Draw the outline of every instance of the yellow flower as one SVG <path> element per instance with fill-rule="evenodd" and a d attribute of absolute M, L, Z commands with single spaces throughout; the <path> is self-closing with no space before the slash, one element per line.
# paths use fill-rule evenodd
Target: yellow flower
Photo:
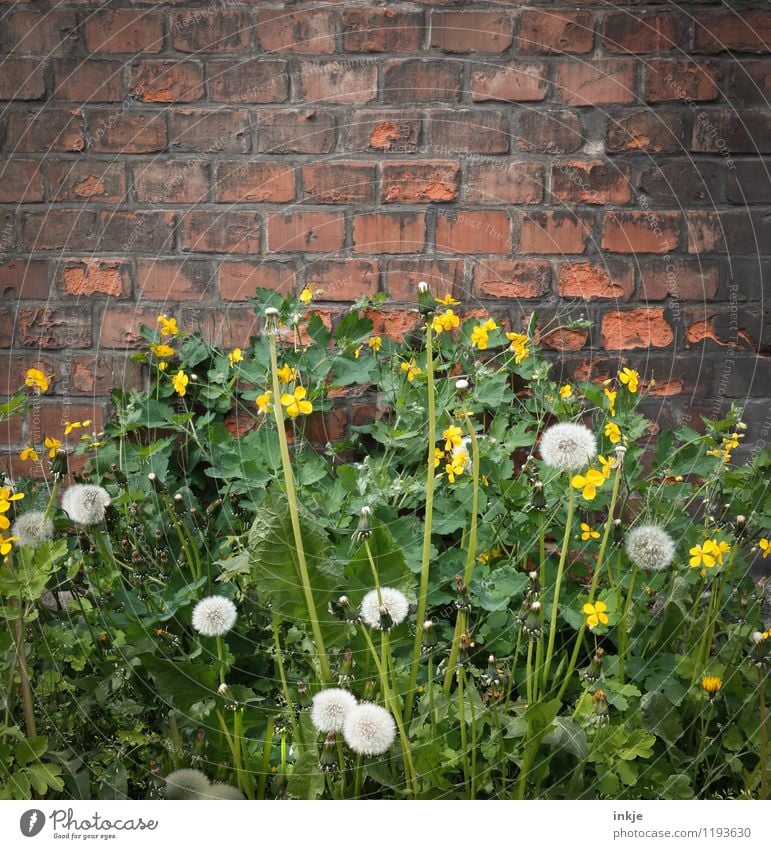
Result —
<path fill-rule="evenodd" d="M 6 538 L 0 533 L 0 555 L 4 556 L 8 554 L 12 549 L 12 542 L 18 540 L 18 537 L 13 537 Z"/>
<path fill-rule="evenodd" d="M 712 539 L 713 547 L 713 552 L 714 552 L 718 562 L 721 566 L 723 563 L 723 556 L 731 550 L 730 544 L 724 541 L 719 541 L 716 539 Z"/>
<path fill-rule="evenodd" d="M 186 388 L 189 382 L 189 377 L 185 374 L 183 370 L 179 370 L 172 380 L 174 389 L 180 396 L 184 396 L 186 393 Z"/>
<path fill-rule="evenodd" d="M 228 359 L 231 365 L 235 365 L 235 364 L 244 360 L 241 349 L 239 348 L 235 348 L 227 354 Z"/>
<path fill-rule="evenodd" d="M 605 394 L 608 399 L 608 406 L 609 412 L 611 416 L 615 416 L 616 413 L 615 408 L 615 403 L 617 395 L 617 392 L 606 388 L 604 391 Z"/>
<path fill-rule="evenodd" d="M 505 333 L 506 337 L 511 341 L 510 350 L 514 351 L 515 355 L 515 363 L 520 364 L 529 354 L 529 350 L 528 346 L 529 340 L 526 334 L 514 333 Z"/>
<path fill-rule="evenodd" d="M 701 687 L 711 698 L 715 697 L 721 689 L 723 683 L 721 678 L 717 676 L 704 676 L 701 680 Z"/>
<path fill-rule="evenodd" d="M 360 355 L 360 353 L 363 347 L 363 344 L 359 344 L 356 348 L 354 352 L 354 358 L 358 359 Z"/>
<path fill-rule="evenodd" d="M 619 442 L 621 438 L 621 430 L 615 422 L 608 422 L 605 426 L 604 433 L 614 445 Z"/>
<path fill-rule="evenodd" d="M 595 539 L 600 537 L 600 533 L 598 531 L 594 530 L 586 523 L 581 523 L 581 539 L 585 541 L 591 539 Z"/>
<path fill-rule="evenodd" d="M 267 390 L 266 392 L 256 398 L 256 403 L 259 409 L 259 412 L 263 414 L 267 412 L 271 403 L 271 396 L 272 394 L 270 390 Z"/>
<path fill-rule="evenodd" d="M 44 441 L 45 447 L 49 449 L 48 456 L 52 459 L 54 458 L 57 452 L 61 448 L 62 444 L 61 441 L 54 437 L 46 437 Z"/>
<path fill-rule="evenodd" d="M 70 434 L 73 430 L 78 429 L 83 427 L 87 427 L 91 424 L 91 420 L 85 420 L 82 422 L 65 422 L 65 428 L 64 435 L 66 436 Z"/>
<path fill-rule="evenodd" d="M 470 338 L 471 343 L 476 346 L 479 350 L 483 350 L 487 349 L 489 340 L 488 335 L 488 331 L 484 325 L 477 325 L 472 330 Z"/>
<path fill-rule="evenodd" d="M 25 498 L 24 493 L 12 493 L 11 489 L 7 487 L 0 487 L 0 512 L 6 512 L 10 507 L 11 502 L 17 501 Z"/>
<path fill-rule="evenodd" d="M 601 486 L 604 482 L 605 478 L 601 471 L 595 469 L 591 469 L 584 475 L 575 475 L 572 479 L 571 483 L 574 488 L 582 490 L 582 495 L 584 499 L 590 501 L 594 499 L 596 495 L 597 487 Z"/>
<path fill-rule="evenodd" d="M 25 380 L 25 385 L 29 387 L 35 388 L 44 393 L 49 389 L 49 378 L 41 371 L 34 368 L 27 369 Z"/>
<path fill-rule="evenodd" d="M 293 394 L 287 393 L 282 394 L 281 399 L 281 404 L 286 407 L 287 414 L 290 418 L 294 418 L 301 414 L 308 415 L 314 410 L 311 402 L 304 400 L 306 396 L 306 389 L 302 386 L 297 386 Z"/>
<path fill-rule="evenodd" d="M 299 296 L 300 303 L 306 304 L 310 303 L 313 297 L 312 289 L 309 285 L 305 285 Z"/>
<path fill-rule="evenodd" d="M 446 464 L 445 469 L 450 483 L 454 483 L 456 479 L 456 476 L 460 476 L 464 472 L 468 456 L 467 452 L 463 451 L 458 451 L 453 453 L 452 457 L 450 462 Z"/>
<path fill-rule="evenodd" d="M 400 366 L 402 371 L 406 373 L 407 380 L 413 383 L 414 378 L 421 373 L 421 369 L 416 364 L 414 358 L 408 363 L 403 361 Z"/>
<path fill-rule="evenodd" d="M 573 393 L 572 388 L 570 384 L 566 384 L 559 388 L 559 395 L 562 400 L 572 397 Z"/>
<path fill-rule="evenodd" d="M 600 464 L 602 473 L 604 478 L 607 479 L 611 476 L 611 469 L 615 468 L 617 464 L 616 458 L 612 457 L 607 459 L 602 455 L 598 455 L 598 460 Z"/>
<path fill-rule="evenodd" d="M 495 321 L 491 319 L 489 319 L 484 322 L 483 327 L 488 332 L 496 329 L 497 325 Z"/>
<path fill-rule="evenodd" d="M 286 364 L 277 370 L 277 375 L 281 384 L 288 384 L 297 378 L 297 370 L 291 367 L 287 364 Z"/>
<path fill-rule="evenodd" d="M 444 455 L 443 449 L 439 448 L 435 448 L 434 457 L 434 468 L 438 467 Z"/>
<path fill-rule="evenodd" d="M 170 318 L 164 315 L 158 315 L 157 320 L 161 325 L 160 332 L 162 336 L 173 336 L 179 334 L 179 329 L 177 325 L 176 318 L 172 317 Z"/>
<path fill-rule="evenodd" d="M 20 455 L 20 460 L 25 461 L 31 461 L 35 462 L 39 459 L 36 450 L 31 446 L 27 446 L 21 451 Z"/>
<path fill-rule="evenodd" d="M 763 552 L 763 559 L 767 558 L 771 552 L 771 541 L 766 538 L 760 538 L 758 542 L 759 547 Z"/>
<path fill-rule="evenodd" d="M 606 613 L 607 607 L 604 602 L 597 600 L 594 604 L 588 603 L 584 604 L 582 609 L 587 618 L 586 622 L 587 626 L 591 629 L 595 628 L 598 624 L 607 624 L 609 620 Z"/>
<path fill-rule="evenodd" d="M 442 298 L 435 298 L 436 303 L 445 306 L 450 306 L 459 305 L 460 301 L 454 299 L 451 294 L 448 294 Z"/>
<path fill-rule="evenodd" d="M 372 336 L 368 341 L 368 346 L 376 352 L 380 351 L 382 347 L 382 338 L 379 336 Z"/>
<path fill-rule="evenodd" d="M 706 540 L 703 545 L 697 545 L 689 549 L 689 553 L 691 557 L 689 562 L 691 567 L 695 568 L 701 566 L 711 568 L 716 565 L 715 545 L 712 540 Z"/>
<path fill-rule="evenodd" d="M 445 440 L 445 451 L 451 451 L 453 447 L 458 447 L 462 445 L 462 429 L 454 425 L 451 425 L 450 427 L 443 431 L 442 436 Z"/>
<path fill-rule="evenodd" d="M 458 327 L 460 323 L 460 318 L 454 313 L 452 309 L 448 309 L 444 312 L 435 314 L 432 323 L 432 328 L 435 333 L 439 334 L 443 331 L 448 332 L 454 328 Z"/>
<path fill-rule="evenodd" d="M 639 374 L 636 370 L 630 369 L 625 367 L 619 372 L 618 377 L 620 383 L 626 385 L 629 392 L 632 393 L 636 393 L 638 388 Z"/>
<path fill-rule="evenodd" d="M 0 512 L 0 530 L 7 530 L 10 526 L 10 522 L 8 518 Z"/>
<path fill-rule="evenodd" d="M 161 343 L 151 344 L 150 348 L 151 352 L 159 359 L 167 359 L 173 357 L 175 352 L 173 348 L 168 345 Z"/>

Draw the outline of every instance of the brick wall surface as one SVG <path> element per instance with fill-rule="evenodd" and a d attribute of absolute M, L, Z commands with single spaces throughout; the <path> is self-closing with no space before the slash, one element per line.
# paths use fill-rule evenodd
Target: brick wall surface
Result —
<path fill-rule="evenodd" d="M 651 403 L 663 423 L 723 413 L 732 398 L 744 403 L 756 447 L 771 440 L 771 371 L 766 277 L 771 231 L 771 115 L 769 111 L 771 12 L 758 2 L 547 1 L 475 2 L 440 0 L 273 3 L 238 1 L 8 3 L 0 0 L 0 287 L 0 353 L 4 385 L 18 386 L 27 366 L 41 365 L 56 378 L 36 423 L 4 425 L 1 441 L 14 445 L 61 420 L 105 416 L 109 389 L 141 379 L 129 355 L 139 343 L 138 327 L 163 311 L 242 346 L 256 329 L 245 301 L 256 285 L 296 293 L 306 283 L 325 291 L 317 308 L 329 322 L 360 296 L 388 292 L 387 316 L 374 316 L 383 332 L 401 334 L 416 323 L 411 309 L 418 279 L 463 299 L 467 310 L 485 308 L 515 328 L 535 309 L 541 317 L 543 339 L 566 377 L 608 374 L 623 361 L 656 375 Z M 549 331 L 549 320 L 584 314 L 589 329 Z M 336 417 L 341 429 L 359 411 Z"/>

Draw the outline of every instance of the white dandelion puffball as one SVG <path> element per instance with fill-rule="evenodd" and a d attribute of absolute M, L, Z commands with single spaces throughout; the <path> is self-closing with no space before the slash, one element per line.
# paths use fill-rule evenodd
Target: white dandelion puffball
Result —
<path fill-rule="evenodd" d="M 74 523 L 85 526 L 91 526 L 101 523 L 104 519 L 106 507 L 112 502 L 107 491 L 99 486 L 87 484 L 76 484 L 71 486 L 62 495 L 62 508 Z"/>
<path fill-rule="evenodd" d="M 674 558 L 676 546 L 671 537 L 661 528 L 655 525 L 642 525 L 628 532 L 626 540 L 626 551 L 633 564 L 645 571 L 654 572 L 661 571 L 670 565 Z"/>
<path fill-rule="evenodd" d="M 585 467 L 597 454 L 596 438 L 590 429 L 583 425 L 575 423 L 558 423 L 547 428 L 542 435 L 540 445 L 540 453 L 547 466 L 564 471 L 576 470 Z"/>
<path fill-rule="evenodd" d="M 311 721 L 316 729 L 323 733 L 336 732 L 342 730 L 345 719 L 352 709 L 357 706 L 356 697 L 350 692 L 340 688 L 331 688 L 319 692 L 313 698 L 310 714 Z"/>
<path fill-rule="evenodd" d="M 221 636 L 228 632 L 234 625 L 237 617 L 237 608 L 231 600 L 221 596 L 210 596 L 197 603 L 192 614 L 192 625 L 200 635 L 214 637 Z"/>
<path fill-rule="evenodd" d="M 171 800 L 197 800 L 208 797 L 211 792 L 211 784 L 206 775 L 197 769 L 179 769 L 166 776 L 165 797 Z"/>
<path fill-rule="evenodd" d="M 396 728 L 394 720 L 390 713 L 384 708 L 374 703 L 362 703 L 353 708 L 346 717 L 343 728 L 343 736 L 348 746 L 357 754 L 368 756 L 374 756 L 383 754 L 392 746 L 396 733 Z"/>
<path fill-rule="evenodd" d="M 205 798 L 217 800 L 242 800 L 245 798 L 243 793 L 234 786 L 223 783 L 213 783 L 209 789 Z"/>
<path fill-rule="evenodd" d="M 409 609 L 409 602 L 403 593 L 393 588 L 387 587 L 382 587 L 380 593 L 382 604 L 389 614 L 394 626 L 399 624 L 406 619 Z M 362 601 L 360 609 L 360 617 L 365 623 L 374 629 L 381 629 L 381 622 L 380 603 L 376 589 L 367 593 Z"/>
<path fill-rule="evenodd" d="M 28 511 L 18 517 L 12 527 L 11 536 L 18 537 L 18 545 L 36 548 L 53 537 L 54 527 L 52 518 L 47 518 L 44 511 Z"/>

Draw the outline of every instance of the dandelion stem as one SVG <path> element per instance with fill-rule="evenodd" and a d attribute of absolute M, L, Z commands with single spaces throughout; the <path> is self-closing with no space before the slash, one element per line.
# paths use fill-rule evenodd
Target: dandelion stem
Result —
<path fill-rule="evenodd" d="M 757 671 L 758 677 L 759 711 L 759 758 L 760 780 L 760 797 L 763 801 L 768 799 L 767 753 L 767 725 L 765 691 L 765 677 L 762 670 L 759 667 Z"/>
<path fill-rule="evenodd" d="M 216 641 L 217 655 L 219 663 L 219 670 L 220 684 L 225 685 L 225 665 L 223 648 L 221 636 L 217 635 L 215 638 Z"/>
<path fill-rule="evenodd" d="M 378 605 L 382 607 L 383 603 L 377 568 L 367 539 L 365 539 L 364 544 L 373 576 L 374 584 L 377 593 Z"/>
<path fill-rule="evenodd" d="M 37 738 L 37 732 L 31 688 L 27 664 L 25 641 L 25 625 L 24 620 L 25 612 L 19 600 L 14 598 L 10 600 L 10 605 L 18 611 L 18 617 L 14 619 L 14 625 L 13 630 L 16 647 L 17 664 L 19 672 L 20 686 L 23 711 L 28 739 L 33 740 Z"/>
<path fill-rule="evenodd" d="M 458 666 L 457 671 L 458 689 L 457 687 L 458 704 L 459 722 L 461 742 L 461 749 L 463 753 L 463 762 L 464 784 L 466 791 L 470 799 L 470 784 L 469 751 L 467 741 L 467 736 L 465 716 L 464 691 L 464 669 Z"/>
<path fill-rule="evenodd" d="M 638 569 L 635 565 L 632 571 L 630 579 L 624 606 L 620 621 L 618 625 L 618 650 L 619 678 L 622 684 L 625 680 L 625 664 L 628 647 L 627 621 L 633 595 Z"/>
<path fill-rule="evenodd" d="M 288 710 L 294 738 L 298 740 L 301 745 L 304 745 L 303 738 L 295 718 L 295 712 L 288 685 L 284 667 L 280 642 L 279 623 L 278 617 L 274 617 L 272 624 L 276 656 L 276 663 L 282 688 L 282 691 Z"/>
<path fill-rule="evenodd" d="M 537 698 L 540 678 L 542 674 L 544 645 L 544 618 L 545 614 L 544 605 L 540 605 L 539 612 L 539 632 L 536 650 L 535 677 L 535 687 L 534 698 Z M 539 582 L 542 593 L 545 585 L 546 576 L 545 537 L 545 523 L 543 510 L 539 510 Z"/>

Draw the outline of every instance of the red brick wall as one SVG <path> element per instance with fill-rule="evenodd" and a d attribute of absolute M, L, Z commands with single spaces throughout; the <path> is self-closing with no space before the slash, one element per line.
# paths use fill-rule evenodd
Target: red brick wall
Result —
<path fill-rule="evenodd" d="M 389 293 L 387 331 L 411 326 L 415 284 L 421 278 L 517 326 L 535 308 L 565 376 L 607 373 L 623 361 L 655 374 L 665 421 L 699 412 L 717 416 L 732 397 L 744 402 L 758 440 L 771 441 L 768 309 L 762 293 L 771 231 L 771 185 L 764 156 L 771 151 L 771 116 L 769 110 L 771 15 L 756 3 L 647 3 L 634 0 L 553 2 L 303 2 L 116 2 L 0 3 L 0 240 L 0 343 L 4 381 L 17 386 L 25 368 L 40 363 L 57 378 L 46 421 L 28 424 L 32 435 L 60 420 L 100 413 L 110 386 L 138 379 L 130 357 L 141 321 L 152 324 L 161 309 L 243 344 L 253 326 L 245 300 L 256 285 L 297 292 L 307 282 L 325 291 L 319 306 L 329 318 L 364 294 Z M 592 323 L 587 331 L 548 332 L 548 320 L 583 313 Z M 13 425 L 0 438 L 16 443 L 28 436 Z"/>

